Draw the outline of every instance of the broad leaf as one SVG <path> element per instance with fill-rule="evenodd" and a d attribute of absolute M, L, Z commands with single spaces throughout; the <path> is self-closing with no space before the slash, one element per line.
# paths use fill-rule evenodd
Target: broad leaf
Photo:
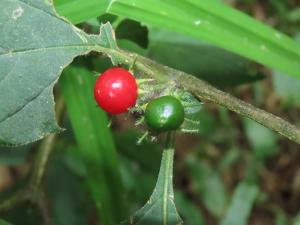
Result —
<path fill-rule="evenodd" d="M 173 163 L 174 149 L 164 149 L 158 179 L 154 190 L 149 200 L 144 207 L 139 210 L 127 221 L 122 223 L 121 225 L 179 225 L 183 223 L 177 212 L 174 201 L 173 180 Z"/>
<path fill-rule="evenodd" d="M 8 145 L 17 145 L 29 143 L 40 139 L 52 132 L 57 132 L 61 130 L 56 123 L 55 118 L 54 110 L 53 87 L 62 71 L 76 56 L 85 54 L 92 50 L 96 44 L 105 47 L 116 47 L 111 27 L 108 25 L 103 25 L 101 35 L 88 35 L 58 16 L 55 12 L 53 6 L 49 1 L 39 0 L 1 0 L 0 5 L 0 115 L 0 143 Z"/>

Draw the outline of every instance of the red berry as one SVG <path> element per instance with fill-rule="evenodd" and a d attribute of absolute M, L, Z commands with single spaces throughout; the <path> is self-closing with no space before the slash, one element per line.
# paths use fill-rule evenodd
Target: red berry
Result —
<path fill-rule="evenodd" d="M 94 93 L 95 99 L 99 106 L 107 112 L 113 114 L 120 114 L 126 112 L 127 110 L 135 105 L 137 99 L 137 95 L 138 91 L 135 77 L 128 71 L 125 69 L 117 67 L 114 67 L 107 70 L 98 77 L 95 84 L 94 89 Z"/>

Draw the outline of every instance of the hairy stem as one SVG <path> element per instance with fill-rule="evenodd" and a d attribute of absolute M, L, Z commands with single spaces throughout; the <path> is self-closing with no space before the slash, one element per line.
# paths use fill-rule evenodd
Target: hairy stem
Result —
<path fill-rule="evenodd" d="M 143 75 L 156 80 L 157 82 L 175 85 L 194 94 L 199 99 L 203 101 L 209 101 L 223 106 L 243 116 L 245 116 L 280 134 L 297 143 L 300 144 L 300 129 L 296 127 L 296 126 L 281 118 L 256 107 L 214 87 L 206 82 L 184 72 L 173 69 L 155 62 L 147 58 L 121 50 L 117 50 L 105 49 L 99 46 L 98 50 L 107 54 L 116 56 L 124 61 L 126 64 L 130 65 L 135 61 L 135 69 Z"/>
<path fill-rule="evenodd" d="M 293 141 L 300 144 L 300 130 L 294 125 L 286 121 L 281 118 L 263 110 L 258 108 L 227 93 L 219 90 L 204 82 L 194 77 L 185 75 L 186 76 L 182 76 L 180 80 L 184 79 L 183 86 L 190 91 L 195 94 L 198 98 L 210 101 L 223 106 L 239 114 L 247 117 L 275 131 Z"/>

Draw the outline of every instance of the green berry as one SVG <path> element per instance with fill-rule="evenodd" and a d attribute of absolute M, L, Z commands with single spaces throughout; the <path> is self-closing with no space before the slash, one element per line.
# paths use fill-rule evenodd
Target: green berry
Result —
<path fill-rule="evenodd" d="M 165 96 L 155 99 L 151 100 L 148 104 L 145 111 L 145 120 L 147 124 L 150 129 L 151 130 L 155 132 L 162 132 L 175 130 L 179 128 L 183 122 L 185 117 L 184 108 L 180 101 L 176 98 L 172 96 Z"/>

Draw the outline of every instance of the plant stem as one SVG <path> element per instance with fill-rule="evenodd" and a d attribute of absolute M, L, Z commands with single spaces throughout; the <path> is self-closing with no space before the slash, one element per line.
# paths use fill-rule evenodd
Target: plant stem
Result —
<path fill-rule="evenodd" d="M 165 150 L 172 149 L 174 150 L 175 144 L 175 131 L 171 131 L 167 133 L 167 137 L 166 142 Z"/>
<path fill-rule="evenodd" d="M 196 78 L 192 76 L 184 74 L 186 75 L 180 77 L 179 81 L 183 81 L 183 87 L 187 89 L 200 99 L 204 99 L 223 106 L 243 116 L 245 116 L 257 122 L 266 127 L 275 131 L 280 134 L 297 143 L 300 144 L 300 130 L 294 125 L 281 118 L 263 110 L 255 107 L 254 106 L 235 97 L 227 93 L 217 89 L 207 83 Z"/>
<path fill-rule="evenodd" d="M 29 191 L 27 190 L 20 190 L 12 196 L 8 198 L 1 202 L 0 207 L 0 212 L 5 212 L 10 210 L 14 208 L 15 206 L 20 204 L 30 199 L 31 197 L 31 195 Z"/>
<path fill-rule="evenodd" d="M 41 144 L 34 163 L 31 177 L 29 185 L 29 188 L 33 194 L 33 195 L 39 191 L 45 172 L 47 166 L 50 158 L 50 156 L 54 149 L 55 140 L 56 138 L 56 134 L 51 134 L 46 138 L 45 138 Z M 60 121 L 64 108 L 64 102 L 63 97 L 61 97 L 57 100 L 56 107 L 56 116 L 58 121 Z"/>
<path fill-rule="evenodd" d="M 173 194 L 173 163 L 174 153 L 175 137 L 175 133 L 176 132 L 172 131 L 167 133 L 167 137 L 165 149 L 164 148 L 162 159 L 162 163 L 161 167 L 165 167 L 163 168 L 164 174 L 163 195 L 163 225 L 167 225 L 168 223 L 168 202 L 169 194 Z"/>
<path fill-rule="evenodd" d="M 54 148 L 55 138 L 56 134 L 50 134 L 42 143 L 39 151 L 38 151 L 34 166 L 33 167 L 33 171 L 30 182 L 29 187 L 33 194 L 38 192 L 40 188 L 42 181 L 43 175 L 44 177 L 46 167 L 48 163 L 50 156 Z"/>
<path fill-rule="evenodd" d="M 256 107 L 233 96 L 214 87 L 206 82 L 184 72 L 176 70 L 166 66 L 164 66 L 149 59 L 141 56 L 121 50 L 116 50 L 108 49 L 98 46 L 95 48 L 100 52 L 117 57 L 129 65 L 135 60 L 135 69 L 143 75 L 156 80 L 159 83 L 165 83 L 166 86 L 172 85 L 181 88 L 194 94 L 199 99 L 202 101 L 209 101 L 225 107 L 243 116 L 245 116 L 278 133 L 299 144 L 300 144 L 300 129 L 294 125 L 281 118 Z"/>

